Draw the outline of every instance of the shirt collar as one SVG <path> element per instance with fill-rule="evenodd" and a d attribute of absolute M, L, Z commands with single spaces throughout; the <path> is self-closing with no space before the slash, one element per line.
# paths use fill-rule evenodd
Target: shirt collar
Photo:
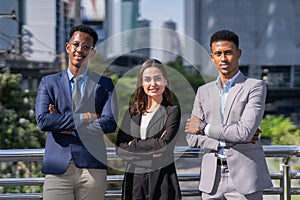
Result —
<path fill-rule="evenodd" d="M 71 72 L 69 69 L 70 68 L 67 68 L 67 72 L 69 80 L 70 82 L 73 78 L 74 77 L 75 77 Z M 88 69 L 86 69 L 83 74 L 80 75 L 80 78 L 81 76 L 84 82 L 86 79 Z"/>
<path fill-rule="evenodd" d="M 217 83 L 218 88 L 224 92 L 228 92 L 228 91 L 231 87 L 239 75 L 240 73 L 240 71 L 237 72 L 239 73 L 237 73 L 230 79 L 225 82 L 224 87 L 222 90 L 220 77 L 220 75 L 217 79 L 216 85 Z"/>

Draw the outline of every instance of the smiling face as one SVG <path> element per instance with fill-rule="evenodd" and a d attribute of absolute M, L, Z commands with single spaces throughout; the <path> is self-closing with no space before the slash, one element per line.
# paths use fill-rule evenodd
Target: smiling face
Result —
<path fill-rule="evenodd" d="M 68 64 L 70 70 L 75 76 L 79 72 L 79 68 L 82 73 L 86 68 L 88 63 L 88 58 L 94 55 L 95 53 L 95 49 L 94 51 L 92 47 L 93 45 L 93 37 L 87 33 L 78 31 L 76 31 L 70 39 L 69 43 L 66 43 L 66 50 L 69 55 L 69 59 Z"/>
<path fill-rule="evenodd" d="M 222 41 L 217 41 L 212 43 L 211 48 L 212 54 L 211 52 L 211 57 L 216 66 L 220 76 L 222 82 L 224 83 L 228 80 L 232 78 L 238 71 L 238 61 L 241 56 L 241 50 L 237 48 L 235 44 L 234 43 L 229 41 L 221 40 Z"/>
<path fill-rule="evenodd" d="M 144 90 L 144 91 L 150 99 L 152 98 L 156 100 L 162 100 L 163 98 L 163 92 L 165 91 L 165 87 L 167 84 L 167 79 L 164 77 L 162 72 L 156 67 L 149 67 L 144 70 L 142 76 L 142 86 Z"/>

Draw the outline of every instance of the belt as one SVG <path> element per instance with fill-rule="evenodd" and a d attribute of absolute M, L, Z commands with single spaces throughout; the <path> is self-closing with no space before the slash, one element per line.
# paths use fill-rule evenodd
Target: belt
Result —
<path fill-rule="evenodd" d="M 217 159 L 217 165 L 223 166 L 227 166 L 227 162 L 226 159 Z"/>

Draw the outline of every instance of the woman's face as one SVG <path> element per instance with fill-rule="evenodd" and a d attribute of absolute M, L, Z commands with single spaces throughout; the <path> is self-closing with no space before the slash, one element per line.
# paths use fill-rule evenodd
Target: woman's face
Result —
<path fill-rule="evenodd" d="M 145 69 L 142 75 L 142 86 L 144 90 L 144 92 L 149 96 L 147 97 L 158 98 L 156 97 L 162 98 L 162 95 L 165 90 L 165 86 L 167 85 L 167 80 L 163 75 L 159 68 L 155 67 L 150 67 Z"/>

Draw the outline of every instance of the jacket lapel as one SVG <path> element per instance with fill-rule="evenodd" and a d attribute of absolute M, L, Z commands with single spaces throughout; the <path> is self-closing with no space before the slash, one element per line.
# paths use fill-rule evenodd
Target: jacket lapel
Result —
<path fill-rule="evenodd" d="M 226 102 L 224 113 L 224 124 L 226 124 L 228 119 L 228 116 L 231 110 L 232 108 L 233 110 L 233 102 L 236 100 L 237 96 L 237 95 L 241 89 L 242 89 L 246 78 L 245 77 L 241 72 L 233 84 L 230 89 L 227 97 Z"/>
<path fill-rule="evenodd" d="M 92 72 L 88 71 L 87 73 L 86 80 L 83 91 L 84 91 L 82 95 L 81 99 L 78 104 L 75 111 L 76 111 L 84 105 L 86 99 L 88 99 L 94 93 L 95 89 L 97 86 L 99 77 L 98 76 L 96 77 Z"/>
<path fill-rule="evenodd" d="M 208 90 L 209 94 L 210 92 L 211 98 L 212 109 L 213 115 L 212 113 L 213 119 L 211 119 L 213 123 L 217 123 L 218 124 L 222 123 L 221 113 L 220 106 L 219 90 L 216 84 L 216 82 L 214 82 Z M 217 98 L 212 98 L 214 97 L 219 97 Z"/>
<path fill-rule="evenodd" d="M 61 84 L 61 94 L 63 97 L 63 99 L 67 99 L 67 105 L 72 105 L 72 97 L 70 85 L 69 79 L 67 73 L 66 69 L 62 74 L 60 81 L 61 82 L 60 86 Z"/>
<path fill-rule="evenodd" d="M 131 126 L 131 133 L 133 137 L 141 138 L 140 137 L 140 129 L 141 119 L 141 115 L 137 114 L 138 115 L 133 115 L 132 117 L 130 128 Z"/>
<path fill-rule="evenodd" d="M 153 131 L 153 127 L 158 128 L 156 129 L 161 129 L 163 128 L 161 124 L 165 124 L 166 116 L 167 118 L 166 108 L 164 106 L 160 105 L 158 109 L 153 116 L 148 125 L 146 133 L 146 138 L 151 137 L 156 134 L 157 134 L 159 130 Z"/>
<path fill-rule="evenodd" d="M 147 127 L 146 133 L 146 137 L 148 138 L 153 136 L 153 134 L 157 134 L 159 132 L 153 130 L 154 126 L 156 129 L 156 127 L 161 129 L 162 128 L 160 125 L 162 122 L 164 125 L 167 116 L 165 107 L 161 105 L 160 105 L 158 109 L 155 114 L 154 114 Z M 141 137 L 140 132 L 140 127 L 142 115 L 138 115 L 140 114 L 132 116 L 131 125 L 131 132 L 133 136 L 139 138 Z"/>
<path fill-rule="evenodd" d="M 88 97 L 93 94 L 94 90 L 96 87 L 99 81 L 99 77 L 97 77 L 92 73 L 89 71 L 87 72 L 86 83 L 85 85 L 83 97 Z"/>

